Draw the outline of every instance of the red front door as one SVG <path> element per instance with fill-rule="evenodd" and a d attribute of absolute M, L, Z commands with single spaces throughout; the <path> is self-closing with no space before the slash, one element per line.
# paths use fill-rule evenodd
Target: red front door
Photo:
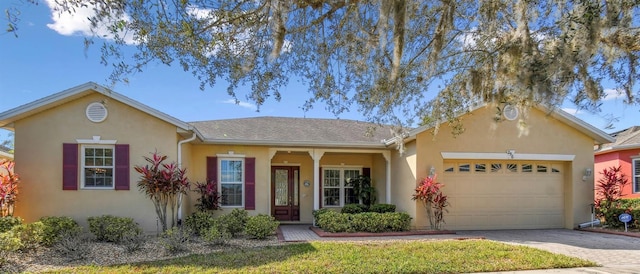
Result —
<path fill-rule="evenodd" d="M 299 210 L 299 167 L 295 166 L 272 166 L 272 190 L 271 194 L 272 206 L 272 215 L 279 221 L 300 221 Z"/>

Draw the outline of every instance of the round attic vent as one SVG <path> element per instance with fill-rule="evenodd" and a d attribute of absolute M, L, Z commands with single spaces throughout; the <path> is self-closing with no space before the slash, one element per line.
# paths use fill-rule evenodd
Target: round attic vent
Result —
<path fill-rule="evenodd" d="M 503 110 L 503 114 L 506 119 L 509 120 L 515 120 L 518 116 L 518 110 L 515 106 L 511 105 L 506 105 Z"/>
<path fill-rule="evenodd" d="M 89 120 L 93 122 L 98 123 L 104 121 L 107 117 L 108 113 L 107 109 L 103 104 L 98 102 L 94 102 L 94 103 L 89 104 L 86 109 L 86 115 Z"/>

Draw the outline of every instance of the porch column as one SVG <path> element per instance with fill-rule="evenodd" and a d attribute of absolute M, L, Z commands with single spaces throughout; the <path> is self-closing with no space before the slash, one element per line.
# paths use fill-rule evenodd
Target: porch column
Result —
<path fill-rule="evenodd" d="M 310 151 L 311 156 L 314 162 L 314 174 L 313 201 L 313 210 L 317 210 L 320 209 L 320 198 L 319 200 L 320 194 L 320 160 L 322 157 L 324 153 L 324 151 L 317 150 L 313 150 L 313 152 Z"/>
<path fill-rule="evenodd" d="M 386 180 L 385 184 L 386 188 L 386 195 L 385 199 L 387 204 L 391 204 L 391 161 L 390 152 L 385 150 L 382 154 L 386 162 Z"/>

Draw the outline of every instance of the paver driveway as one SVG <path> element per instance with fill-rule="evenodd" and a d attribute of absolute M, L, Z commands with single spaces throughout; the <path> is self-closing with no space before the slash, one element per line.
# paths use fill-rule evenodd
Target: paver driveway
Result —
<path fill-rule="evenodd" d="M 510 243 L 521 244 L 553 252 L 586 259 L 597 263 L 603 266 L 602 268 L 591 269 L 595 272 L 585 271 L 592 273 L 640 273 L 640 238 L 582 231 L 559 229 L 554 229 L 550 230 L 506 230 L 484 231 L 458 231 L 457 236 L 478 236 L 493 240 Z"/>

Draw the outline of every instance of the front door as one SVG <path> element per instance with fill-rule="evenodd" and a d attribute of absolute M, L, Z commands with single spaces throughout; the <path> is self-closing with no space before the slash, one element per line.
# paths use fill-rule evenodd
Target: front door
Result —
<path fill-rule="evenodd" d="M 272 166 L 272 190 L 271 194 L 272 206 L 272 215 L 279 221 L 300 221 L 299 210 L 299 167 L 295 166 Z"/>

